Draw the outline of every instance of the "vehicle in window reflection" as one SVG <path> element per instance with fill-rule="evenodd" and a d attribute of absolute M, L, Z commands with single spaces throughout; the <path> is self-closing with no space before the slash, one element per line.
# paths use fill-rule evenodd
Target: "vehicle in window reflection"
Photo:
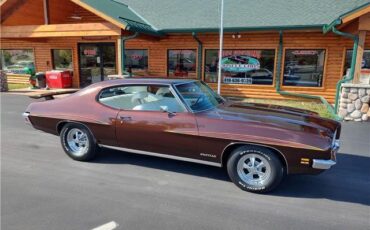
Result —
<path fill-rule="evenodd" d="M 261 193 L 270 191 L 277 187 L 286 174 L 318 174 L 336 164 L 336 154 L 339 148 L 340 123 L 332 120 L 319 117 L 316 113 L 305 110 L 274 105 L 236 102 L 227 100 L 217 94 L 205 83 L 197 80 L 165 79 L 142 79 L 134 78 L 100 82 L 89 86 L 63 98 L 31 103 L 23 114 L 25 121 L 36 129 L 60 136 L 61 146 L 68 156 L 75 160 L 82 161 L 92 160 L 101 148 L 114 149 L 140 154 L 144 154 L 222 167 L 226 169 L 231 180 L 240 188 L 247 191 Z M 50 92 L 47 98 L 53 99 Z"/>

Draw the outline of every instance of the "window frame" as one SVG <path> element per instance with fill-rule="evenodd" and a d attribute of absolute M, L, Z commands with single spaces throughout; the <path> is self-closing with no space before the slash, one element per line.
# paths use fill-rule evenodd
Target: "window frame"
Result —
<path fill-rule="evenodd" d="M 120 108 L 116 108 L 105 104 L 99 101 L 100 96 L 104 90 L 108 90 L 108 89 L 121 87 L 140 86 L 151 86 L 149 85 L 160 86 L 169 87 L 169 89 L 174 96 L 176 100 L 179 104 L 184 110 L 183 112 L 175 112 L 178 113 L 192 113 L 186 105 L 182 100 L 175 89 L 172 84 L 158 83 L 148 83 L 150 84 L 144 83 L 130 83 L 126 84 L 122 84 L 110 86 L 103 88 L 99 90 L 95 97 L 95 101 L 99 104 L 105 107 L 116 110 L 117 111 L 140 112 L 159 112 L 163 113 L 162 111 L 150 110 L 129 110 Z"/>
<path fill-rule="evenodd" d="M 198 48 L 167 48 L 166 53 L 166 74 L 167 78 L 184 79 L 197 80 L 198 72 L 198 67 L 199 63 L 198 56 Z M 196 63 L 195 70 L 195 76 L 194 78 L 184 77 L 169 76 L 169 52 L 172 50 L 191 50 L 195 51 L 195 59 Z"/>
<path fill-rule="evenodd" d="M 38 72 L 37 69 L 36 52 L 34 51 L 36 51 L 34 47 L 28 48 L 29 47 L 15 48 L 5 48 L 1 47 L 0 50 L 0 52 L 4 50 L 32 50 L 33 56 L 33 60 L 34 58 L 33 62 L 35 69 L 35 73 Z M 1 53 L 0 54 L 0 58 L 2 58 Z M 1 68 L 3 70 L 4 70 L 2 65 Z M 11 74 L 13 74 L 12 72 Z"/>
<path fill-rule="evenodd" d="M 344 47 L 343 56 L 342 66 L 341 71 L 342 69 L 341 73 L 342 73 L 344 77 L 346 75 L 345 70 L 346 60 L 347 56 L 347 52 L 349 51 L 353 52 L 353 46 L 352 48 Z M 366 51 L 370 53 L 370 47 L 364 47 L 363 51 L 363 57 L 364 55 Z M 361 70 L 363 69 L 361 65 Z M 362 62 L 363 58 L 362 56 L 362 60 L 361 60 Z M 356 60 L 356 64 L 357 66 L 357 62 Z M 370 69 L 369 67 L 368 69 Z M 350 61 L 351 63 L 351 60 Z M 350 69 L 350 66 L 349 67 Z"/>
<path fill-rule="evenodd" d="M 74 56 L 73 58 L 74 54 L 73 51 L 74 51 L 72 47 L 67 47 L 69 48 L 52 48 L 50 49 L 51 55 L 51 59 L 52 69 L 56 70 L 55 65 L 54 57 L 53 52 L 53 50 L 71 50 L 71 54 L 72 60 L 71 58 L 72 67 L 71 69 L 73 72 L 75 67 L 74 62 Z"/>
<path fill-rule="evenodd" d="M 294 89 L 298 88 L 301 89 L 317 90 L 321 91 L 325 89 L 326 81 L 326 72 L 328 57 L 329 55 L 328 48 L 324 47 L 307 47 L 301 48 L 303 47 L 297 47 L 293 46 L 293 47 L 288 46 L 283 48 L 283 51 L 281 65 L 280 82 L 280 86 L 281 88 Z M 286 50 L 324 50 L 325 54 L 323 66 L 323 77 L 322 81 L 321 86 L 314 87 L 306 86 L 295 86 L 283 85 L 286 57 Z"/>
<path fill-rule="evenodd" d="M 249 87 L 265 87 L 263 88 L 270 87 L 275 87 L 276 83 L 276 76 L 277 60 L 278 48 L 274 47 L 256 48 L 252 47 L 250 48 L 246 47 L 242 48 L 225 48 L 225 46 L 223 50 L 274 50 L 274 62 L 273 60 L 274 65 L 274 69 L 272 73 L 272 84 L 268 85 L 260 84 L 241 84 L 229 83 L 225 83 L 221 82 L 222 85 L 238 86 Z M 203 81 L 207 84 L 217 84 L 217 82 L 207 82 L 206 79 L 206 73 L 205 69 L 206 63 L 206 51 L 209 50 L 218 50 L 218 48 L 205 48 L 203 54 L 203 64 L 202 73 L 203 71 L 202 77 L 202 81 Z"/>
<path fill-rule="evenodd" d="M 149 54 L 149 48 L 128 48 L 130 49 L 125 49 L 124 52 L 126 51 L 137 50 L 146 50 L 147 52 L 147 67 L 146 72 L 149 72 L 149 59 L 150 61 Z M 126 72 L 126 65 L 124 62 L 124 66 Z M 128 56 L 125 56 L 125 61 L 124 59 L 125 63 L 127 59 L 126 57 Z M 133 72 L 132 74 L 134 74 Z"/>

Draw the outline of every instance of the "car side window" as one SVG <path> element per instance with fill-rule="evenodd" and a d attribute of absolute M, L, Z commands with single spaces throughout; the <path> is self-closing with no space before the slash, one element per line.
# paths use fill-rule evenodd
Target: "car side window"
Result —
<path fill-rule="evenodd" d="M 175 97 L 168 86 L 154 85 L 141 85 L 133 86 L 122 86 L 114 87 L 103 89 L 99 95 L 98 101 L 103 104 L 117 109 L 129 110 L 146 111 L 156 111 L 179 112 L 183 112 L 186 110 L 184 108 Z"/>

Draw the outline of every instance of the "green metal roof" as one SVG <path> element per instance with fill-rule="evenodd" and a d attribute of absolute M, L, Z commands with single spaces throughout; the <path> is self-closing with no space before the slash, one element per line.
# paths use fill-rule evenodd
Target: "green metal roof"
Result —
<path fill-rule="evenodd" d="M 288 29 L 300 29 L 315 28 L 320 29 L 336 20 L 341 16 L 365 6 L 370 5 L 370 0 L 225 0 L 224 11 L 224 23 L 225 31 L 245 30 Z M 127 24 L 132 26 L 132 31 L 138 28 L 145 32 L 180 32 L 217 31 L 219 26 L 219 6 L 220 0 L 81 0 L 96 9 Z"/>
<path fill-rule="evenodd" d="M 114 0 L 82 0 L 80 1 L 92 7 L 96 10 L 112 18 L 117 22 L 126 26 L 126 30 L 130 30 L 155 35 L 159 34 L 153 27 L 146 22 L 135 12 L 127 5 L 122 2 Z"/>

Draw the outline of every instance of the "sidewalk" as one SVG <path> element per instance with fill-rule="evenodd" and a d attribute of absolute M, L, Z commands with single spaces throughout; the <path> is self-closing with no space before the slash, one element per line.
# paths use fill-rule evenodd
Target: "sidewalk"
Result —
<path fill-rule="evenodd" d="M 54 89 L 36 89 L 25 88 L 21 89 L 17 89 L 9 90 L 8 92 L 4 92 L 4 93 L 8 93 L 20 95 L 29 96 L 34 96 L 46 93 L 58 93 L 72 91 L 78 90 L 78 88 L 72 88 Z"/>

